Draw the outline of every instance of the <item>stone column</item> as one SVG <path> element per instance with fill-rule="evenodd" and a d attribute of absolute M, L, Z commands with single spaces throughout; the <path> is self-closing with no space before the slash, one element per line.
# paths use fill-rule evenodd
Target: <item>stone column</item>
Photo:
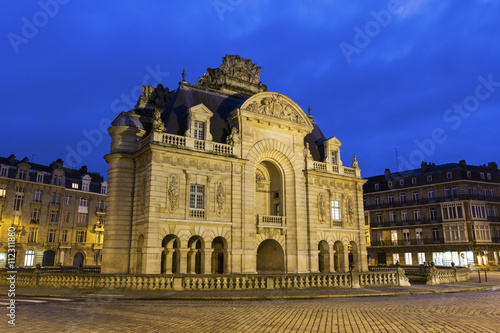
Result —
<path fill-rule="evenodd" d="M 331 250 L 329 255 L 330 265 L 330 272 L 335 272 L 335 250 Z"/>
<path fill-rule="evenodd" d="M 62 263 L 60 264 L 64 266 L 64 264 L 65 252 L 66 251 L 62 250 L 60 252 L 60 257 L 59 262 Z"/>
<path fill-rule="evenodd" d="M 212 274 L 213 265 L 212 264 L 212 255 L 215 249 L 211 248 L 206 248 L 201 251 L 201 259 L 202 263 L 201 268 L 201 273 L 204 274 Z"/>
<path fill-rule="evenodd" d="M 179 257 L 179 262 L 178 273 L 182 274 L 186 274 L 187 273 L 188 263 L 188 259 L 187 261 L 188 256 L 188 252 L 191 250 L 188 248 L 180 248 L 178 253 L 180 258 Z"/>
<path fill-rule="evenodd" d="M 346 248 L 344 251 L 344 266 L 343 268 L 344 272 L 348 272 L 349 270 L 349 252 Z"/>

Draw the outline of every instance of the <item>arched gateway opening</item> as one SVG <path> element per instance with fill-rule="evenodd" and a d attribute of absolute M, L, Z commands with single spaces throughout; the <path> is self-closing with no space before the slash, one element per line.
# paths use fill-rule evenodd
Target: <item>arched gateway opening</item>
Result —
<path fill-rule="evenodd" d="M 282 248 L 280 244 L 276 241 L 271 239 L 267 239 L 260 244 L 257 250 L 257 270 L 259 274 L 274 273 L 284 273 L 284 253 Z"/>

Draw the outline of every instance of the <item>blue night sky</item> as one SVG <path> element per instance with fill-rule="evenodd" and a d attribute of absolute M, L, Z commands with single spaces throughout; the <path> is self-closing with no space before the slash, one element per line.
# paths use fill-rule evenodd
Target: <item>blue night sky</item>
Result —
<path fill-rule="evenodd" d="M 196 83 L 209 67 L 218 68 L 225 54 L 235 54 L 251 59 L 261 67 L 261 80 L 270 90 L 287 95 L 306 111 L 310 103 L 313 116 L 327 138 L 335 136 L 342 142 L 341 155 L 344 164 L 350 166 L 353 154 L 357 154 L 363 177 L 382 174 L 385 168 L 404 170 L 419 167 L 422 160 L 441 164 L 465 159 L 468 164 L 478 165 L 493 161 L 499 162 L 500 76 L 500 2 L 483 0 L 326 1 L 252 1 L 248 0 L 184 1 L 90 1 L 42 0 L 3 3 L 0 31 L 2 126 L 0 133 L 0 157 L 15 154 L 19 160 L 26 156 L 36 163 L 45 164 L 62 157 L 66 167 L 88 165 L 89 170 L 106 175 L 107 165 L 103 157 L 109 150 L 110 141 L 106 129 L 119 112 L 133 108 L 143 83 L 162 84 L 172 90 L 177 88 L 184 66 L 188 82 Z M 400 156 L 397 164 L 395 148 Z"/>

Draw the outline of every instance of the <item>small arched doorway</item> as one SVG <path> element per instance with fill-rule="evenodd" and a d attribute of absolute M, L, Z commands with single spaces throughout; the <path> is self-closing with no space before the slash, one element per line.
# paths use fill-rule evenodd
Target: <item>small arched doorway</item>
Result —
<path fill-rule="evenodd" d="M 167 235 L 162 241 L 162 247 L 163 249 L 161 259 L 161 268 L 160 272 L 163 274 L 172 274 L 179 273 L 178 266 L 179 268 L 179 250 L 180 242 L 175 235 Z"/>
<path fill-rule="evenodd" d="M 42 266 L 54 266 L 55 258 L 55 252 L 51 250 L 48 250 L 44 252 L 42 262 Z"/>
<path fill-rule="evenodd" d="M 83 267 L 84 259 L 84 255 L 80 252 L 79 252 L 75 254 L 73 261 L 73 266 L 79 267 Z"/>
<path fill-rule="evenodd" d="M 225 267 L 227 260 L 226 255 L 225 244 L 225 240 L 221 237 L 216 237 L 212 242 L 213 253 L 212 254 L 212 274 L 223 274 L 227 271 Z"/>
<path fill-rule="evenodd" d="M 188 244 L 190 251 L 188 252 L 187 265 L 188 265 L 187 270 L 187 274 L 201 274 L 201 249 L 203 246 L 203 242 L 201 237 L 197 236 L 194 236 L 189 239 Z"/>
<path fill-rule="evenodd" d="M 285 271 L 284 266 L 284 253 L 282 248 L 280 244 L 275 240 L 271 239 L 267 239 L 260 244 L 257 250 L 257 270 L 259 274 L 274 273 L 282 273 Z"/>
<path fill-rule="evenodd" d="M 342 272 L 345 270 L 344 261 L 344 247 L 342 243 L 343 242 L 337 241 L 334 245 L 334 252 L 335 250 L 334 257 L 334 267 L 336 272 Z"/>
<path fill-rule="evenodd" d="M 319 272 L 323 273 L 331 271 L 330 270 L 330 265 L 329 261 L 330 259 L 329 248 L 328 243 L 324 240 L 322 240 L 318 245 L 318 252 L 319 250 L 318 257 L 318 268 Z"/>

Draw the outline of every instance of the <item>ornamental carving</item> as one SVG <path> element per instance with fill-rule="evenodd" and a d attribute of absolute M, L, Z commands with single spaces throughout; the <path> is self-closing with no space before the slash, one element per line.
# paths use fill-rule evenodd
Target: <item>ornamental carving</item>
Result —
<path fill-rule="evenodd" d="M 171 178 L 170 184 L 169 184 L 167 193 L 168 205 L 168 209 L 170 213 L 172 213 L 176 211 L 178 207 L 179 199 L 179 182 L 177 176 L 173 175 Z"/>
<path fill-rule="evenodd" d="M 304 120 L 299 114 L 299 113 L 292 108 L 292 106 L 287 103 L 282 95 L 278 94 L 274 94 L 270 97 L 265 97 L 260 100 L 254 101 L 247 106 L 246 109 L 252 112 L 285 120 L 300 124 L 307 124 Z"/>
<path fill-rule="evenodd" d="M 318 203 L 319 219 L 320 223 L 324 223 L 325 222 L 326 210 L 325 199 L 323 194 L 321 192 L 318 197 Z"/>
<path fill-rule="evenodd" d="M 153 131 L 158 133 L 162 133 L 165 131 L 165 127 L 163 122 L 161 118 L 161 110 L 159 109 L 155 109 L 153 121 L 152 126 L 153 124 Z"/>
<path fill-rule="evenodd" d="M 221 181 L 217 183 L 216 194 L 216 200 L 217 214 L 219 217 L 223 215 L 225 206 L 226 198 L 226 193 L 222 181 Z"/>
<path fill-rule="evenodd" d="M 156 88 L 155 88 L 148 84 L 141 86 L 142 92 L 135 107 L 136 108 L 146 108 L 151 109 L 157 107 L 161 108 L 165 108 L 173 95 L 174 91 L 170 92 L 168 88 L 162 86 L 162 84 L 158 84 Z"/>
<path fill-rule="evenodd" d="M 347 225 L 352 226 L 354 223 L 354 213 L 355 215 L 353 204 L 351 197 L 346 195 L 344 200 L 345 202 L 345 207 L 346 215 L 345 213 Z"/>
<path fill-rule="evenodd" d="M 256 182 L 257 188 L 262 188 L 264 187 L 264 183 L 262 183 L 266 180 L 264 175 L 261 170 L 256 170 Z"/>
<path fill-rule="evenodd" d="M 215 69 L 209 67 L 206 74 L 198 80 L 198 84 L 202 86 L 206 86 L 214 88 L 224 83 L 224 77 L 231 77 L 243 81 L 259 85 L 262 85 L 260 81 L 260 73 L 261 67 L 259 67 L 255 64 L 253 64 L 251 59 L 242 58 L 238 55 L 227 55 L 223 57 L 223 62 L 220 67 Z"/>

